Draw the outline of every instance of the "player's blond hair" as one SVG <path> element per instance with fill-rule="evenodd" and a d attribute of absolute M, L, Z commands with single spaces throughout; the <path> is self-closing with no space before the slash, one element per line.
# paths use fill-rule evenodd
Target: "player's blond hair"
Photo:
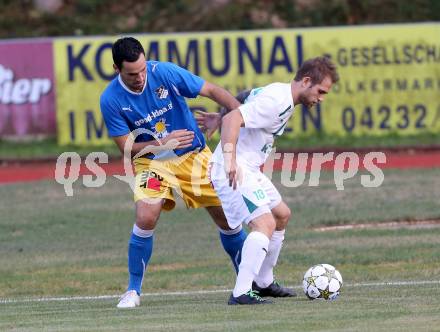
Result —
<path fill-rule="evenodd" d="M 313 84 L 317 84 L 322 82 L 326 76 L 331 78 L 333 84 L 339 80 L 339 76 L 336 70 L 336 67 L 330 59 L 326 56 L 322 56 L 314 58 L 308 60 L 303 63 L 298 70 L 294 78 L 295 81 L 299 81 L 306 77 L 310 77 Z"/>

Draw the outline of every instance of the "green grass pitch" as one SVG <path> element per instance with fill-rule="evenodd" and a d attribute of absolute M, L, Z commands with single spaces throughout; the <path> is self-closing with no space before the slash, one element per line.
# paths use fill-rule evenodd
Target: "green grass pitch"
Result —
<path fill-rule="evenodd" d="M 345 190 L 337 192 L 332 172 L 323 172 L 318 187 L 285 188 L 279 184 L 279 174 L 275 174 L 274 181 L 293 212 L 276 272 L 277 280 L 293 287 L 300 293 L 297 299 L 275 299 L 275 304 L 256 307 L 229 306 L 225 303 L 234 284 L 233 269 L 220 244 L 215 227 L 204 210 L 186 210 L 180 202 L 173 212 L 163 213 L 155 234 L 154 252 L 144 282 L 141 306 L 133 310 L 116 310 L 117 296 L 124 292 L 127 280 L 126 255 L 127 243 L 134 219 L 132 195 L 127 185 L 110 177 L 102 188 L 87 188 L 78 183 L 74 187 L 74 197 L 66 197 L 62 186 L 53 181 L 0 185 L 0 331 L 439 331 L 440 321 L 440 228 L 374 228 L 319 232 L 316 227 L 361 223 L 374 224 L 386 221 L 440 219 L 440 169 L 426 170 L 386 170 L 383 185 L 377 188 L 366 188 L 361 185 L 360 174 L 345 182 Z M 345 281 L 340 299 L 333 302 L 307 300 L 301 289 L 302 276 L 309 266 L 319 263 L 328 263 L 337 267 Z"/>

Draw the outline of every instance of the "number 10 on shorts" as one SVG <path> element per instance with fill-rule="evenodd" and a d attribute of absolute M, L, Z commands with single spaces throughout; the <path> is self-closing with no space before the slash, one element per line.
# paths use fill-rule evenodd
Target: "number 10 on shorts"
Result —
<path fill-rule="evenodd" d="M 253 191 L 253 193 L 255 196 L 257 200 L 263 200 L 266 196 L 263 190 L 261 189 L 257 189 L 259 190 Z"/>

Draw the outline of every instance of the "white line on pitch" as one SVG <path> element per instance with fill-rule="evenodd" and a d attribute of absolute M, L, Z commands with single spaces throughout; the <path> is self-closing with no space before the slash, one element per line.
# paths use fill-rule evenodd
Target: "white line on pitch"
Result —
<path fill-rule="evenodd" d="M 122 296 L 120 295 L 103 295 L 101 296 L 83 296 L 61 297 L 50 297 L 34 298 L 12 299 L 0 299 L 0 304 L 15 303 L 43 302 L 62 301 L 72 301 L 95 300 L 101 300 L 119 298 Z M 229 292 L 232 290 L 222 289 L 216 290 L 202 290 L 198 291 L 176 292 L 147 293 L 144 293 L 140 296 L 144 297 L 165 296 L 174 296 L 206 294 L 223 293 Z"/>
<path fill-rule="evenodd" d="M 350 284 L 346 285 L 349 287 L 361 287 L 390 286 L 406 286 L 419 285 L 423 285 L 440 284 L 440 280 L 429 280 L 427 281 L 395 281 L 387 282 L 367 283 L 358 283 Z"/>
<path fill-rule="evenodd" d="M 21 303 L 52 302 L 59 301 L 69 301 L 103 300 L 119 298 L 121 295 L 103 295 L 101 296 L 83 296 L 61 297 L 24 298 L 22 299 L 0 299 L 0 304 Z M 362 283 L 344 284 L 344 287 L 372 287 L 395 286 L 410 286 L 425 285 L 440 284 L 440 280 L 428 280 L 426 281 L 394 281 L 388 282 L 366 283 Z M 218 289 L 216 290 L 202 290 L 196 291 L 174 292 L 150 293 L 143 293 L 141 297 L 170 296 L 200 295 L 209 294 L 226 293 L 232 291 L 229 289 Z M 293 288 L 301 288 L 301 286 L 297 286 Z"/>

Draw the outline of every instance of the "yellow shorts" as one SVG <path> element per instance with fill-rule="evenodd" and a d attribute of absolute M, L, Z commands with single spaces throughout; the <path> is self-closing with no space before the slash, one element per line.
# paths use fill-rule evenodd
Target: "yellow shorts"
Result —
<path fill-rule="evenodd" d="M 164 199 L 164 203 L 162 209 L 168 211 L 173 209 L 175 205 L 175 199 L 172 189 L 174 189 L 182 198 L 188 208 L 193 208 L 213 206 L 222 206 L 208 177 L 208 166 L 210 158 L 212 154 L 209 148 L 205 147 L 204 151 L 198 152 L 191 152 L 176 158 L 165 160 L 153 160 L 145 158 L 138 158 L 134 160 L 135 179 L 134 198 L 135 202 L 142 199 L 150 203 L 157 203 Z"/>

